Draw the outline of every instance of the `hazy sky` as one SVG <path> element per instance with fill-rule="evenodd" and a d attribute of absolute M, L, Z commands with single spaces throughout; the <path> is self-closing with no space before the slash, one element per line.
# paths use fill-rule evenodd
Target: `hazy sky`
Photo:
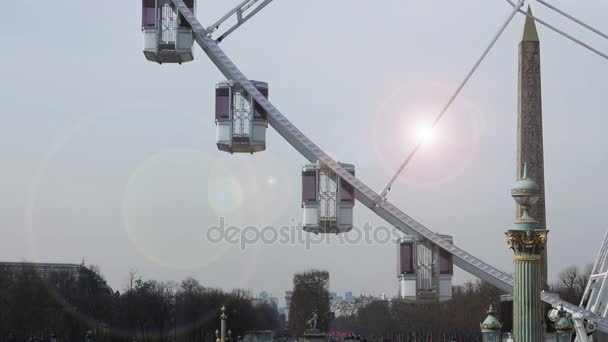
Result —
<path fill-rule="evenodd" d="M 181 66 L 148 63 L 141 52 L 140 1 L 103 2 L 22 0 L 5 2 L 0 34 L 3 46 L 0 67 L 0 166 L 0 260 L 85 263 L 98 264 L 113 288 L 123 290 L 129 269 L 136 268 L 145 279 L 180 280 L 189 275 L 209 286 L 266 290 L 278 297 L 292 285 L 292 273 L 314 267 L 330 270 L 332 291 L 395 295 L 397 287 L 394 244 L 337 245 L 337 237 L 308 251 L 303 244 L 256 244 L 243 251 L 237 246 L 209 243 L 204 234 L 224 216 L 227 226 L 282 226 L 300 219 L 300 171 L 305 161 L 277 134 L 269 129 L 267 151 L 253 155 L 230 155 L 216 150 L 213 88 L 223 78 L 199 48 L 195 47 L 195 61 Z M 277 0 L 221 44 L 246 75 L 269 83 L 271 101 L 296 125 L 337 160 L 356 164 L 358 177 L 380 192 L 413 143 L 417 124 L 435 115 L 511 10 L 502 0 L 439 1 Z M 437 139 L 423 148 L 394 187 L 389 199 L 433 231 L 453 235 L 456 245 L 505 271 L 511 271 L 513 261 L 503 237 L 514 221 L 514 203 L 508 192 L 515 179 L 516 127 L 517 46 L 525 18 L 517 16 L 438 128 Z M 593 262 L 605 230 L 608 217 L 608 158 L 605 103 L 608 62 L 539 26 L 542 54 L 543 105 L 550 278 L 566 265 Z M 557 1 L 553 3 L 606 31 L 607 2 L 601 0 Z M 533 4 L 535 13 L 607 52 L 608 43 Z M 239 2 L 199 0 L 198 15 L 203 24 L 209 24 Z M 385 225 L 361 204 L 356 206 L 355 224 Z M 472 277 L 457 269 L 456 283 Z"/>

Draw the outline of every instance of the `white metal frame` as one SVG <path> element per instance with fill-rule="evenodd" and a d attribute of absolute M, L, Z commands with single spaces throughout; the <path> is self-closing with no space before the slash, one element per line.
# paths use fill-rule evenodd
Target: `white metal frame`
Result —
<path fill-rule="evenodd" d="M 594 263 L 590 277 L 585 289 L 580 305 L 583 308 L 599 316 L 606 317 L 608 312 L 608 231 L 604 237 L 598 254 Z M 594 324 L 589 322 L 585 322 L 584 318 L 573 315 L 573 320 L 578 342 L 586 342 L 590 340 L 589 335 L 593 333 L 596 328 Z"/>
<path fill-rule="evenodd" d="M 235 15 L 237 22 L 227 30 L 220 34 L 216 40 L 218 43 L 225 39 L 230 34 L 269 4 L 272 0 L 245 0 L 208 28 L 205 32 L 209 37 L 219 30 L 220 26 L 229 19 Z"/>

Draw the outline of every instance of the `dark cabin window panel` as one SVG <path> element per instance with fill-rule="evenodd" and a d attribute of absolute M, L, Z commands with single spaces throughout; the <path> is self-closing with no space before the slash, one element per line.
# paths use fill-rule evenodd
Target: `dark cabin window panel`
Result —
<path fill-rule="evenodd" d="M 224 120 L 228 120 L 230 116 L 229 117 L 230 107 L 230 98 L 229 94 L 230 94 L 229 88 L 217 88 L 216 91 L 216 119 Z"/>
<path fill-rule="evenodd" d="M 267 118 L 267 113 L 261 105 L 254 101 L 254 119 L 261 120 L 266 120 Z M 263 89 L 258 89 L 262 94 L 265 98 L 268 98 L 268 89 L 266 88 L 261 88 Z"/>
<path fill-rule="evenodd" d="M 142 7 L 145 8 L 156 8 L 156 0 L 142 0 Z"/>
<path fill-rule="evenodd" d="M 157 11 L 156 6 L 156 0 L 142 0 L 142 28 L 152 28 L 156 27 L 156 15 Z"/>
<path fill-rule="evenodd" d="M 400 274 L 410 274 L 415 273 L 413 256 L 413 244 L 409 243 L 402 243 L 400 246 Z"/>
<path fill-rule="evenodd" d="M 302 181 L 302 202 L 317 202 L 317 189 L 316 172 L 314 171 L 303 172 Z"/>
<path fill-rule="evenodd" d="M 340 179 L 341 188 L 340 193 L 342 203 L 343 202 L 354 202 L 354 187 L 347 182 L 343 179 Z"/>
<path fill-rule="evenodd" d="M 440 254 L 439 261 L 440 274 L 453 274 L 453 264 L 452 255 L 446 251 L 442 250 L 441 250 L 439 254 Z"/>
<path fill-rule="evenodd" d="M 179 16 L 179 27 L 182 28 L 191 28 L 190 24 L 187 21 L 185 17 L 181 14 Z"/>

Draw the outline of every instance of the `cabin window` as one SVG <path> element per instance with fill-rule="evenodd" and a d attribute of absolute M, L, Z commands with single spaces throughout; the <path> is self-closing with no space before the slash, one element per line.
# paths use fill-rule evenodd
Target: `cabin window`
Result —
<path fill-rule="evenodd" d="M 304 171 L 302 178 L 302 202 L 317 202 L 317 182 L 316 171 Z"/>
<path fill-rule="evenodd" d="M 340 179 L 341 188 L 340 197 L 342 202 L 354 202 L 354 189 L 352 185 L 347 182 L 344 179 Z"/>
<path fill-rule="evenodd" d="M 156 27 L 156 19 L 157 15 L 156 0 L 142 0 L 142 28 L 152 28 Z"/>
<path fill-rule="evenodd" d="M 400 248 L 400 267 L 401 265 L 400 274 L 410 274 L 415 273 L 413 255 L 413 243 L 401 243 Z"/>
<path fill-rule="evenodd" d="M 439 262 L 440 274 L 453 274 L 453 264 L 452 255 L 448 252 L 442 249 L 439 254 Z"/>
<path fill-rule="evenodd" d="M 221 120 L 225 120 L 229 119 L 230 103 L 230 92 L 229 88 L 216 88 L 216 119 Z"/>

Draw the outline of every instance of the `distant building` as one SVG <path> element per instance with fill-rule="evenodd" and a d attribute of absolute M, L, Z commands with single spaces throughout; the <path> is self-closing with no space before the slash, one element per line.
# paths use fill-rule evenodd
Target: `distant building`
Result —
<path fill-rule="evenodd" d="M 337 317 L 353 316 L 355 315 L 358 308 L 353 305 L 354 304 L 343 300 L 333 300 L 331 301 L 330 302 L 330 310 L 336 318 Z"/>
<path fill-rule="evenodd" d="M 344 300 L 350 303 L 351 302 L 353 301 L 353 295 L 352 291 L 349 291 L 345 292 Z"/>
<path fill-rule="evenodd" d="M 337 297 L 337 293 L 335 292 L 330 292 L 329 294 L 330 300 L 332 299 L 336 299 Z"/>
<path fill-rule="evenodd" d="M 345 299 L 337 299 L 330 300 L 330 311 L 333 312 L 334 316 L 337 317 L 353 316 L 356 315 L 358 310 L 374 302 L 383 300 L 387 300 L 386 296 L 382 297 L 368 296 L 361 295 L 361 296 L 353 298 L 353 296 L 349 302 Z M 352 297 L 352 292 L 350 295 Z M 340 296 L 337 297 L 341 298 Z"/>
<path fill-rule="evenodd" d="M 274 307 L 278 308 L 279 304 L 279 299 L 276 297 L 269 297 L 269 301 Z"/>
<path fill-rule="evenodd" d="M 276 309 L 277 311 L 279 307 L 279 301 L 277 297 L 272 297 L 267 291 L 263 291 L 259 294 L 258 298 L 261 302 L 270 305 Z"/>
<path fill-rule="evenodd" d="M 287 321 L 289 318 L 289 311 L 293 294 L 293 291 L 286 291 L 285 294 L 286 307 L 285 308 L 285 315 Z"/>
<path fill-rule="evenodd" d="M 16 262 L 0 262 L 0 272 L 5 272 L 12 274 L 25 271 L 29 269 L 46 278 L 51 278 L 53 274 L 70 276 L 80 280 L 85 279 L 89 279 L 93 280 L 99 290 L 111 295 L 114 293 L 113 289 L 109 286 L 105 280 L 100 277 L 97 273 L 81 264 L 48 263 Z"/>

